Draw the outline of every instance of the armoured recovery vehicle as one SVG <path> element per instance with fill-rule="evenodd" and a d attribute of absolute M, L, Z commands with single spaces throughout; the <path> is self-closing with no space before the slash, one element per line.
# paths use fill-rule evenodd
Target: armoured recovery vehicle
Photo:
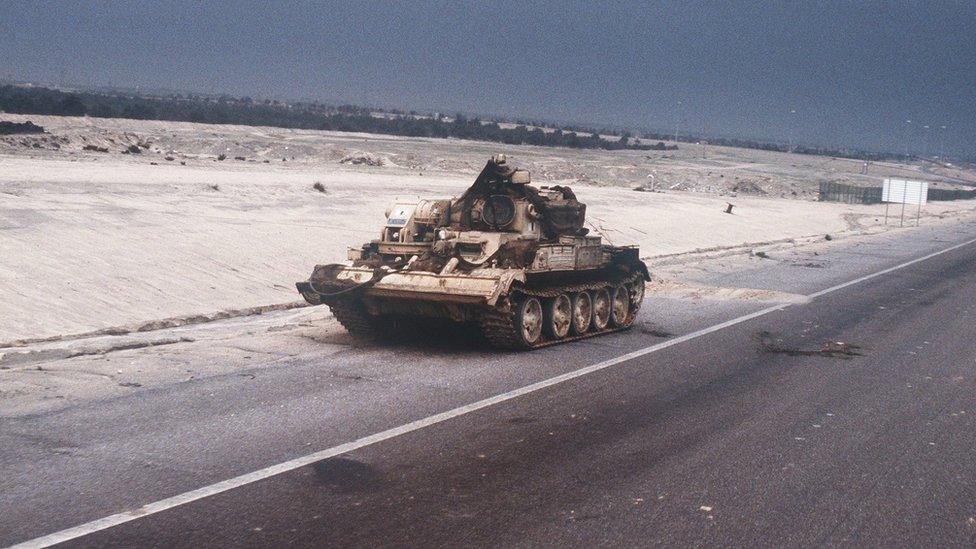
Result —
<path fill-rule="evenodd" d="M 379 238 L 349 251 L 350 264 L 317 265 L 308 280 L 296 283 L 299 291 L 310 304 L 327 304 L 341 324 L 354 336 L 381 337 L 396 329 L 396 320 L 413 317 L 436 317 L 477 324 L 488 341 L 498 348 L 529 349 L 617 331 L 631 327 L 641 306 L 649 274 L 635 246 L 612 246 L 584 228 L 585 208 L 568 186 L 533 187 L 528 171 L 510 167 L 503 154 L 492 157 L 471 186 L 459 198 L 408 201 L 398 200 L 386 211 L 386 220 Z"/>

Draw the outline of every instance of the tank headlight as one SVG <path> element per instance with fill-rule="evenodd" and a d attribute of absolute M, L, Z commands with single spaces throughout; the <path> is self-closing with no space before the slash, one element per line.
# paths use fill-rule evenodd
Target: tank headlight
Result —
<path fill-rule="evenodd" d="M 400 233 L 399 231 L 395 231 L 394 233 L 393 231 L 392 238 L 393 240 L 398 241 L 400 240 Z"/>
<path fill-rule="evenodd" d="M 446 240 L 448 235 L 447 236 L 447 231 L 443 229 L 442 229 L 437 232 L 437 236 L 439 240 Z"/>

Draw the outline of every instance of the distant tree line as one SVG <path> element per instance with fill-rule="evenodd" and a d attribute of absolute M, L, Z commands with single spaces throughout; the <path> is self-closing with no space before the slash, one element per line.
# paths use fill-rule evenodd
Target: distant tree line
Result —
<path fill-rule="evenodd" d="M 555 146 L 592 149 L 609 149 L 662 150 L 675 147 L 662 143 L 648 144 L 625 133 L 612 140 L 602 139 L 597 131 L 548 131 L 520 124 L 513 128 L 502 128 L 496 121 L 484 121 L 458 114 L 453 117 L 386 111 L 383 116 L 376 116 L 373 109 L 348 105 L 335 107 L 314 103 L 283 103 L 271 100 L 255 101 L 250 98 L 214 97 L 190 95 L 146 96 L 84 92 L 74 93 L 39 87 L 6 86 L 0 86 L 0 110 L 11 113 L 77 116 L 87 115 L 93 117 L 180 121 L 216 124 L 228 124 L 387 134 L 416 137 L 455 138 L 519 145 Z"/>
<path fill-rule="evenodd" d="M 778 152 L 791 152 L 795 154 L 802 154 L 857 159 L 868 161 L 899 160 L 904 161 L 913 159 L 915 157 L 894 153 L 867 151 L 854 148 L 818 147 L 803 145 L 794 145 L 791 150 L 787 145 L 752 139 L 740 138 L 707 137 L 703 140 L 709 145 L 722 146 Z M 646 132 L 641 134 L 641 138 L 645 140 L 674 140 L 674 135 L 660 133 Z M 693 136 L 678 136 L 677 141 L 693 144 L 699 144 L 702 140 Z"/>
<path fill-rule="evenodd" d="M 707 144 L 781 152 L 791 152 L 795 154 L 803 154 L 856 159 L 868 161 L 899 160 L 907 160 L 911 158 L 900 154 L 869 151 L 851 148 L 819 147 L 800 145 L 794 145 L 791 150 L 787 145 L 739 138 L 708 138 Z"/>
<path fill-rule="evenodd" d="M 331 106 L 313 102 L 286 103 L 273 100 L 253 100 L 249 97 L 214 96 L 177 94 L 164 96 L 121 93 L 86 92 L 74 93 L 41 87 L 2 85 L 0 89 L 0 111 L 15 113 L 180 121 L 217 124 L 230 124 L 385 134 L 416 137 L 455 138 L 503 143 L 595 149 L 674 150 L 676 145 L 663 143 L 673 138 L 668 134 L 648 132 L 635 136 L 626 131 L 568 126 L 546 132 L 540 128 L 553 126 L 541 121 L 515 120 L 515 128 L 502 128 L 497 120 L 484 120 L 459 114 L 452 117 L 435 114 L 422 115 L 414 111 L 384 110 L 352 105 Z M 793 153 L 850 158 L 871 161 L 911 159 L 903 155 L 848 148 L 801 146 L 792 147 Z M 715 145 L 783 152 L 790 152 L 784 144 L 739 138 L 712 138 L 706 142 Z M 699 140 L 689 136 L 680 136 L 679 141 L 694 143 Z M 600 138 L 601 134 L 614 139 Z"/>

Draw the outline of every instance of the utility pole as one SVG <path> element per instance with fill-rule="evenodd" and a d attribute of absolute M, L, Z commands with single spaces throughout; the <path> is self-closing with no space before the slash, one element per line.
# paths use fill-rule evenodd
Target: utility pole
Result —
<path fill-rule="evenodd" d="M 795 109 L 791 108 L 789 112 L 789 120 L 788 124 L 789 130 L 789 135 L 788 152 L 791 153 L 793 152 L 793 123 L 794 117 L 792 116 L 796 113 Z"/>
<path fill-rule="evenodd" d="M 945 156 L 945 135 L 946 125 L 942 125 L 940 128 L 940 150 L 939 157 L 940 161 L 944 163 L 946 161 Z"/>
<path fill-rule="evenodd" d="M 705 160 L 705 115 L 706 114 L 702 113 L 702 130 L 697 140 L 701 141 L 702 147 L 702 160 Z"/>
<path fill-rule="evenodd" d="M 928 147 L 929 141 L 929 125 L 923 125 L 924 133 L 923 140 L 922 157 L 928 157 L 929 155 Z"/>
<path fill-rule="evenodd" d="M 673 140 L 676 144 L 678 140 L 679 125 L 680 121 L 680 112 L 682 101 L 678 100 L 677 105 L 675 112 L 675 128 Z"/>
<path fill-rule="evenodd" d="M 905 121 L 907 125 L 905 132 L 905 155 L 906 160 L 910 158 L 909 153 L 909 149 L 910 133 L 912 121 L 909 119 Z"/>

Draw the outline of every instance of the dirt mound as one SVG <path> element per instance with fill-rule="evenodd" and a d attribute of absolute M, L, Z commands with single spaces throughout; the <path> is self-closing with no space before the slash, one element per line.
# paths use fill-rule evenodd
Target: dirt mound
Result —
<path fill-rule="evenodd" d="M 735 183 L 731 190 L 733 192 L 739 194 L 761 196 L 765 196 L 769 193 L 761 187 L 755 180 L 749 179 L 741 179 Z M 769 178 L 763 178 L 765 183 L 769 184 Z"/>
<path fill-rule="evenodd" d="M 50 150 L 60 150 L 62 146 L 69 143 L 68 138 L 61 136 L 56 136 L 50 135 L 46 134 L 34 134 L 15 136 L 0 136 L 0 147 L 16 150 L 21 149 Z"/>
<path fill-rule="evenodd" d="M 380 157 L 370 153 L 359 151 L 355 152 L 345 156 L 339 160 L 339 163 L 344 164 L 356 165 L 377 166 L 384 166 L 384 159 Z"/>
<path fill-rule="evenodd" d="M 5 121 L 0 121 L 0 135 L 31 134 L 45 133 L 44 128 L 35 124 L 30 121 L 20 123 Z"/>

